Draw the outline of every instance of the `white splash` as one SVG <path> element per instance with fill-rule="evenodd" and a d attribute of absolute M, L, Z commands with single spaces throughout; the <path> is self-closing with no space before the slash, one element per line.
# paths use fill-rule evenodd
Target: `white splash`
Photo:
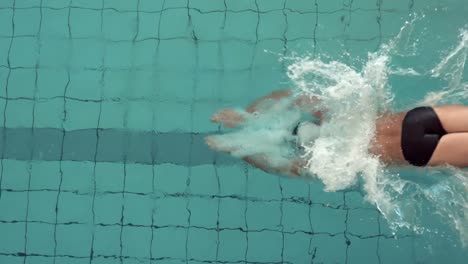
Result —
<path fill-rule="evenodd" d="M 390 75 L 407 76 L 420 76 L 421 74 L 412 68 L 401 68 L 397 67 L 393 69 L 390 69 L 389 72 Z"/>
<path fill-rule="evenodd" d="M 459 99 L 468 99 L 468 87 L 467 83 L 463 83 L 463 75 L 467 57 L 468 55 L 468 30 L 465 29 L 460 31 L 459 37 L 460 39 L 458 45 L 452 50 L 430 71 L 431 77 L 440 78 L 448 82 L 447 87 L 437 92 L 430 92 L 419 104 L 435 105 L 439 103 L 444 103 L 453 102 L 458 103 Z"/>
<path fill-rule="evenodd" d="M 288 76 L 294 82 L 298 94 L 320 98 L 317 109 L 326 110 L 327 114 L 317 139 L 302 145 L 306 151 L 304 157 L 308 160 L 306 170 L 310 176 L 318 179 L 323 182 L 327 191 L 334 191 L 346 189 L 362 181 L 362 186 L 369 201 L 374 202 L 393 228 L 405 227 L 419 233 L 425 231 L 425 227 L 421 227 L 421 220 L 417 212 L 421 211 L 420 204 L 413 198 L 419 195 L 433 207 L 460 235 L 462 243 L 468 242 L 468 182 L 461 170 L 453 170 L 453 175 L 430 186 L 421 186 L 414 182 L 400 178 L 397 174 L 389 173 L 377 157 L 370 155 L 368 150 L 375 133 L 375 121 L 379 114 L 387 110 L 392 100 L 392 95 L 387 82 L 389 75 L 416 76 L 423 75 L 410 68 L 404 69 L 390 67 L 391 56 L 395 54 L 401 55 L 398 45 L 402 39 L 407 42 L 408 36 L 413 30 L 413 21 L 405 24 L 402 28 L 399 35 L 388 44 L 382 46 L 378 52 L 369 53 L 367 61 L 362 69 L 355 69 L 341 62 L 335 61 L 325 62 L 319 59 L 299 58 L 288 68 Z M 463 82 L 463 72 L 468 50 L 468 30 L 460 33 L 460 42 L 431 72 L 433 77 L 446 79 L 449 84 L 448 88 L 436 93 L 429 93 L 423 102 L 430 105 L 443 101 L 448 102 L 460 95 L 467 99 L 467 84 Z"/>

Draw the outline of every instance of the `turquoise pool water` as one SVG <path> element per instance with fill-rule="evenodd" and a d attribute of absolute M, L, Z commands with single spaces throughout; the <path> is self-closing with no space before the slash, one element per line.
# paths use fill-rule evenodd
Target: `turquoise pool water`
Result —
<path fill-rule="evenodd" d="M 335 1 L 313 0 L 45 0 L 0 0 L 0 121 L 1 127 L 0 194 L 0 263 L 374 263 L 463 263 L 468 257 L 467 248 L 462 246 L 458 235 L 438 218 L 433 219 L 435 229 L 421 234 L 405 230 L 393 231 L 374 205 L 366 202 L 359 191 L 324 192 L 321 184 L 269 175 L 227 156 L 210 151 L 203 143 L 204 136 L 220 129 L 209 121 L 209 117 L 217 108 L 242 105 L 273 90 L 290 86 L 286 71 L 289 62 L 280 58 L 295 56 L 325 56 L 345 62 L 360 64 L 354 58 L 363 57 L 394 37 L 412 13 L 426 15 L 416 30 L 420 31 L 417 55 L 394 59 L 398 65 L 421 71 L 432 68 L 458 42 L 459 30 L 467 25 L 468 4 L 463 0 L 351 0 Z M 425 79 L 408 80 L 396 78 L 390 81 L 397 109 L 418 101 L 428 91 L 437 91 L 441 82 Z"/>

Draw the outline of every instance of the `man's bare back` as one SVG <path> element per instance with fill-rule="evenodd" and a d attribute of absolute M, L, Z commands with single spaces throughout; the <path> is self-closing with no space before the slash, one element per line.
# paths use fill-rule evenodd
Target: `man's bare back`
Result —
<path fill-rule="evenodd" d="M 404 158 L 401 147 L 401 143 L 402 125 L 406 112 L 387 114 L 382 116 L 376 120 L 376 131 L 374 141 L 371 146 L 370 151 L 373 154 L 379 156 L 382 161 L 387 164 L 407 164 Z"/>

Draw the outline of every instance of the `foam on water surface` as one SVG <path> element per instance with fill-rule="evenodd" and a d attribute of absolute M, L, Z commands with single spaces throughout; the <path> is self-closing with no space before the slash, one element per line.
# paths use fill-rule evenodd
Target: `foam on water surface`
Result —
<path fill-rule="evenodd" d="M 416 105 L 428 105 L 457 103 L 468 97 L 467 84 L 463 82 L 463 73 L 468 51 L 468 31 L 464 29 L 460 31 L 459 42 L 431 71 L 421 73 L 411 68 L 402 68 L 392 65 L 392 56 L 415 56 L 417 44 L 408 42 L 413 31 L 414 24 L 425 16 L 414 16 L 413 21 L 406 23 L 396 37 L 377 51 L 370 53 L 363 67 L 358 69 L 339 61 L 327 61 L 319 56 L 296 58 L 288 69 L 288 75 L 295 85 L 297 94 L 321 98 L 316 108 L 327 111 L 326 119 L 322 125 L 318 138 L 302 145 L 306 150 L 304 156 L 307 160 L 306 170 L 308 175 L 323 182 L 327 191 L 336 191 L 351 188 L 359 184 L 368 201 L 376 205 L 395 231 L 399 228 L 408 228 L 418 233 L 435 231 L 425 225 L 426 211 L 432 211 L 446 224 L 460 235 L 460 240 L 465 246 L 468 242 L 468 179 L 465 171 L 453 168 L 437 169 L 424 169 L 428 183 L 423 183 L 399 176 L 398 169 L 385 167 L 377 157 L 371 155 L 368 150 L 375 132 L 375 121 L 380 113 L 390 110 L 393 97 L 391 89 L 387 83 L 390 75 L 409 76 L 425 76 L 442 79 L 447 83 L 447 87 L 441 87 L 440 91 L 430 93 Z"/>

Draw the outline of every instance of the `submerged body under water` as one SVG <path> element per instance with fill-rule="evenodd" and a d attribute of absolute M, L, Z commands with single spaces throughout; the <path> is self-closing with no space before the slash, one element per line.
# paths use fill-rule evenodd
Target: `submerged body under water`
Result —
<path fill-rule="evenodd" d="M 466 246 L 468 242 L 468 174 L 464 170 L 449 167 L 424 169 L 424 180 L 403 177 L 405 168 L 384 165 L 389 161 L 381 160 L 379 156 L 369 150 L 375 140 L 377 120 L 382 117 L 381 113 L 391 112 L 393 96 L 387 81 L 390 75 L 409 76 L 427 75 L 433 78 L 440 78 L 446 80 L 447 86 L 437 92 L 430 93 L 418 103 L 407 107 L 408 110 L 417 106 L 433 106 L 440 103 L 447 104 L 459 103 L 461 98 L 468 99 L 468 84 L 463 82 L 464 65 L 468 54 L 468 30 L 461 30 L 459 43 L 429 72 L 419 73 L 412 69 L 392 69 L 391 64 L 392 56 L 398 54 L 399 44 L 411 30 L 414 21 L 405 25 L 398 36 L 380 48 L 377 52 L 370 53 L 362 69 L 357 69 L 338 61 L 324 61 L 319 58 L 298 58 L 288 67 L 288 75 L 294 84 L 296 94 L 320 98 L 320 102 L 315 105 L 316 109 L 328 111 L 326 117 L 320 126 L 309 126 L 296 137 L 291 132 L 297 124 L 304 120 L 304 114 L 298 109 L 290 106 L 287 100 L 266 112 L 251 117 L 237 130 L 217 137 L 233 150 L 231 154 L 238 157 L 242 157 L 254 154 L 264 154 L 277 164 L 287 163 L 291 156 L 299 155 L 308 162 L 302 170 L 305 177 L 323 182 L 326 191 L 336 191 L 359 187 L 368 201 L 376 205 L 394 230 L 401 228 L 407 228 L 418 233 L 434 231 L 424 224 L 428 212 L 432 212 L 430 216 L 441 217 L 442 221 L 458 234 L 462 244 Z"/>

